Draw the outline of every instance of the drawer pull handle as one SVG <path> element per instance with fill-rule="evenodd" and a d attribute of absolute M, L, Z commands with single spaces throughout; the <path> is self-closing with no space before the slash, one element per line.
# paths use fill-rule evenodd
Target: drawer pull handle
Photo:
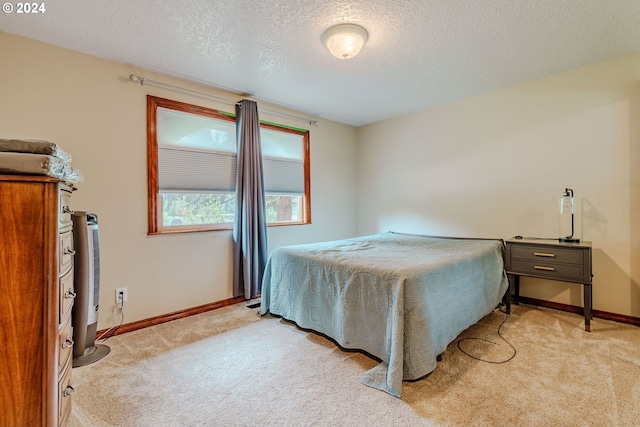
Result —
<path fill-rule="evenodd" d="M 65 247 L 63 252 L 64 252 L 65 255 L 71 255 L 71 256 L 75 255 L 75 250 L 73 250 L 67 247 Z"/>
<path fill-rule="evenodd" d="M 67 337 L 63 343 L 62 344 L 62 348 L 64 349 L 72 347 L 74 345 L 74 341 L 68 337 Z"/>
<path fill-rule="evenodd" d="M 67 385 L 67 386 L 63 393 L 64 397 L 68 397 L 73 394 L 74 394 L 75 390 L 73 386 L 69 382 Z"/>
<path fill-rule="evenodd" d="M 63 210 L 62 208 L 63 213 L 68 214 L 72 214 L 75 212 L 68 206 L 63 206 Z"/>
<path fill-rule="evenodd" d="M 551 271 L 555 271 L 555 267 L 537 266 L 538 265 L 534 266 L 534 269 L 538 270 Z"/>
<path fill-rule="evenodd" d="M 65 299 L 74 299 L 76 297 L 76 293 L 75 293 L 70 290 L 67 290 L 64 295 Z"/>
<path fill-rule="evenodd" d="M 550 253 L 534 252 L 534 256 L 547 257 L 555 258 L 553 257 L 557 256 L 553 253 Z"/>

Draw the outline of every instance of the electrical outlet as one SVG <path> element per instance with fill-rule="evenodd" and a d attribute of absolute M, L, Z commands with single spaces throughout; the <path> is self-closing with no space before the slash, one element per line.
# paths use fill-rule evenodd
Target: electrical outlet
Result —
<path fill-rule="evenodd" d="M 116 304 L 122 305 L 125 301 L 126 303 L 128 299 L 127 293 L 127 289 L 128 288 L 124 287 L 122 288 L 118 288 L 115 290 L 116 296 Z"/>

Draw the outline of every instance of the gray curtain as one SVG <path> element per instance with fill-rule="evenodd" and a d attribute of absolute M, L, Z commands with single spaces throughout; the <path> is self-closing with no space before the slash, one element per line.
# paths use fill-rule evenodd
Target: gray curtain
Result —
<path fill-rule="evenodd" d="M 267 234 L 260 134 L 260 130 L 257 105 L 254 101 L 242 100 L 236 104 L 237 166 L 236 188 L 237 206 L 233 229 L 234 253 L 233 296 L 238 297 L 244 295 L 246 299 L 251 299 L 261 294 L 262 277 L 264 272 L 267 256 Z"/>

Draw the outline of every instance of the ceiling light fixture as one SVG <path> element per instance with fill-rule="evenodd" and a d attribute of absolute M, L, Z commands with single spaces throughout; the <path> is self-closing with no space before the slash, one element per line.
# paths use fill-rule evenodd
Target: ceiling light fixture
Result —
<path fill-rule="evenodd" d="M 340 24 L 327 29 L 322 37 L 322 41 L 334 57 L 341 59 L 350 59 L 357 55 L 368 38 L 368 33 L 363 27 L 353 24 Z"/>

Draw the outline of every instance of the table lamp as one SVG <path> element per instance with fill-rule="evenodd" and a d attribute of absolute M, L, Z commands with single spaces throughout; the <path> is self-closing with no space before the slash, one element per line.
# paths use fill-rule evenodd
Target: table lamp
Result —
<path fill-rule="evenodd" d="M 559 238 L 559 242 L 564 242 L 577 243 L 581 240 L 573 237 L 574 231 L 574 195 L 573 190 L 569 188 L 565 188 L 563 195 L 559 200 L 559 213 L 563 214 L 568 211 L 571 215 L 571 235 L 569 236 Z"/>

